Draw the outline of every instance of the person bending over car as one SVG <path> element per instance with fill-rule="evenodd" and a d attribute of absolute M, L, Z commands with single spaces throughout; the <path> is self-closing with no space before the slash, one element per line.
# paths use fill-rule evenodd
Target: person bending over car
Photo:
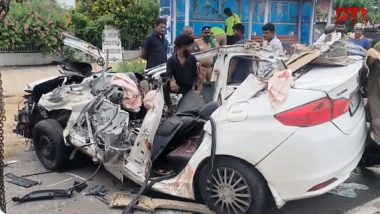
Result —
<path fill-rule="evenodd" d="M 190 36 L 182 34 L 175 39 L 175 51 L 172 56 L 168 59 L 167 64 L 167 70 L 164 76 L 164 80 L 168 82 L 164 86 L 164 95 L 165 101 L 171 111 L 171 106 L 170 93 L 173 93 L 185 95 L 190 91 L 195 89 L 199 84 L 198 81 L 198 77 L 197 62 L 195 57 L 190 54 L 192 46 L 194 42 L 194 38 Z"/>

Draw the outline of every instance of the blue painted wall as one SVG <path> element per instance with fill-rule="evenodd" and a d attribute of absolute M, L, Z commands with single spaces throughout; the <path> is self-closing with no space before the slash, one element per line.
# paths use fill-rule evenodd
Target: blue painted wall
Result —
<path fill-rule="evenodd" d="M 277 35 L 289 35 L 293 33 L 301 38 L 301 42 L 307 44 L 309 39 L 311 14 L 312 12 L 312 5 L 311 0 L 304 0 L 300 12 L 300 5 L 299 0 L 270 0 L 269 21 L 275 24 L 276 27 Z M 224 22 L 225 16 L 223 13 L 224 8 L 229 7 L 233 10 L 233 12 L 239 15 L 243 23 L 248 30 L 249 14 L 249 0 L 190 0 L 190 25 L 194 30 L 195 35 L 201 35 L 201 28 L 206 25 L 224 27 Z M 252 31 L 252 35 L 262 36 L 262 32 L 261 28 L 264 23 L 265 9 L 265 0 L 256 0 L 254 3 L 254 7 Z M 177 0 L 177 28 L 176 35 L 180 34 L 184 26 L 185 12 L 185 0 Z M 298 27 L 299 13 L 302 12 L 301 25 L 301 32 L 298 32 Z M 168 0 L 161 0 L 161 2 L 165 2 L 166 6 Z M 246 36 L 249 34 L 247 29 Z"/>

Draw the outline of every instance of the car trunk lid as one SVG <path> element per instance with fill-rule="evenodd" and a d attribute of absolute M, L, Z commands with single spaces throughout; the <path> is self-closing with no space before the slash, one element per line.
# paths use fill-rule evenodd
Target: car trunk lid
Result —
<path fill-rule="evenodd" d="M 359 94 L 359 72 L 363 65 L 363 60 L 357 60 L 353 63 L 346 66 L 326 67 L 318 66 L 313 68 L 295 81 L 294 88 L 299 89 L 323 91 L 327 94 L 327 96 L 333 100 L 342 99 L 348 99 L 350 103 L 349 110 L 344 114 L 332 120 L 332 121 L 343 133 L 348 134 L 354 130 L 357 124 L 361 119 L 361 114 L 356 112 L 361 103 L 361 98 Z"/>

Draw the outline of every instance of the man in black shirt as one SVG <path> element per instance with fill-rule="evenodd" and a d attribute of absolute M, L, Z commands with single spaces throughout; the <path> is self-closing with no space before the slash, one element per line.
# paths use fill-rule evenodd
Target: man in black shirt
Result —
<path fill-rule="evenodd" d="M 155 23 L 154 32 L 153 32 L 147 36 L 146 40 L 144 42 L 142 50 L 140 57 L 147 60 L 147 64 L 146 69 L 148 69 L 157 66 L 166 62 L 167 60 L 167 53 L 168 43 L 166 39 L 165 40 L 166 24 L 166 20 L 162 18 L 156 18 Z"/>
<path fill-rule="evenodd" d="M 198 81 L 198 77 L 197 62 L 195 57 L 190 54 L 191 49 L 194 42 L 194 38 L 190 36 L 186 35 L 181 35 L 176 38 L 174 43 L 176 50 L 171 57 L 167 60 L 167 70 L 164 76 L 166 80 L 169 80 L 167 84 L 164 86 L 165 94 L 165 101 L 170 109 L 171 105 L 170 96 L 169 92 L 175 93 L 179 93 L 183 95 L 196 88 L 200 84 Z"/>

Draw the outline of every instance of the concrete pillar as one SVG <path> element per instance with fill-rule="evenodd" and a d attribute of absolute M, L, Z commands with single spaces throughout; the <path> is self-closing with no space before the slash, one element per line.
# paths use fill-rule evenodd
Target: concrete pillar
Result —
<path fill-rule="evenodd" d="M 185 26 L 188 26 L 189 25 L 190 17 L 190 0 L 185 0 Z"/>
<path fill-rule="evenodd" d="M 176 0 L 172 0 L 171 3 L 172 1 L 172 18 L 173 22 L 172 27 L 172 39 L 173 45 L 176 37 L 177 27 L 177 7 Z"/>
<path fill-rule="evenodd" d="M 298 25 L 298 34 L 297 32 L 298 37 L 298 41 L 300 44 L 301 40 L 301 28 L 302 24 L 303 8 L 303 0 L 300 0 L 299 4 Z"/>
<path fill-rule="evenodd" d="M 313 42 L 314 29 L 315 27 L 314 28 L 315 23 L 315 19 L 316 5 L 316 0 L 312 0 L 312 14 L 310 24 L 310 26 L 312 26 L 310 30 L 309 40 L 309 44 L 312 44 Z"/>
<path fill-rule="evenodd" d="M 265 11 L 264 24 L 269 22 L 269 15 L 270 5 L 270 1 L 268 0 L 266 0 L 265 5 Z"/>
<path fill-rule="evenodd" d="M 252 34 L 253 18 L 254 3 L 253 1 L 255 0 L 250 0 L 249 3 L 249 18 L 248 27 L 249 25 L 248 34 L 248 39 L 251 40 Z"/>
<path fill-rule="evenodd" d="M 333 0 L 330 0 L 329 8 L 328 13 L 327 20 L 327 24 L 331 24 L 331 21 L 333 12 L 332 3 L 333 5 Z"/>

